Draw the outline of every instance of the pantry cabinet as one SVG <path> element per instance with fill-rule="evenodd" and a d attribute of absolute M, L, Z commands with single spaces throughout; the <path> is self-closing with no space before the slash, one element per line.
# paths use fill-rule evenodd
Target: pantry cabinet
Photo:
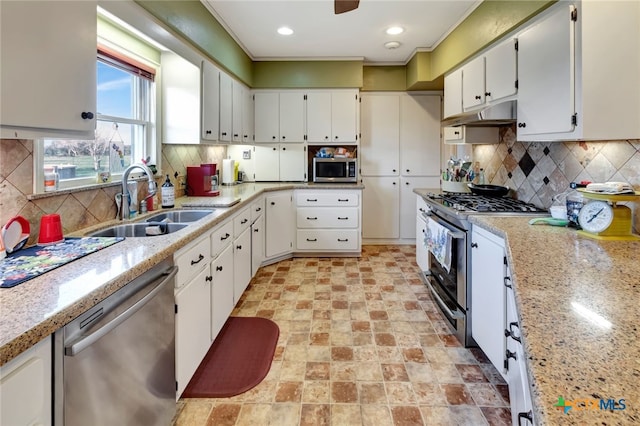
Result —
<path fill-rule="evenodd" d="M 2 138 L 21 139 L 45 136 L 69 137 L 81 139 L 93 139 L 96 125 L 96 32 L 96 1 L 63 2 L 3 1 L 0 7 L 0 61 L 2 68 L 0 75 L 0 84 L 2 95 L 0 101 L 0 126 Z"/>
<path fill-rule="evenodd" d="M 399 177 L 395 176 L 363 176 L 362 181 L 364 188 L 362 192 L 363 211 L 367 213 L 363 215 L 362 228 L 362 237 L 365 239 L 399 239 L 400 201 L 400 192 Z"/>
<path fill-rule="evenodd" d="M 52 341 L 50 335 L 0 367 L 0 425 L 52 425 L 52 373 L 53 369 L 52 362 Z"/>
<path fill-rule="evenodd" d="M 400 165 L 400 96 L 396 93 L 367 93 L 361 95 L 361 132 L 362 136 L 359 159 L 361 176 L 398 176 Z"/>
<path fill-rule="evenodd" d="M 539 16 L 518 35 L 518 75 L 519 89 L 517 107 L 517 136 L 520 141 L 564 140 L 602 140 L 635 139 L 640 138 L 640 101 L 636 90 L 640 73 L 640 2 L 626 2 L 622 10 L 617 2 L 576 2 L 560 2 L 552 6 Z"/>
<path fill-rule="evenodd" d="M 276 142 L 287 143 L 302 142 L 305 140 L 304 115 L 304 92 L 300 91 L 284 91 L 282 92 L 254 92 L 255 124 L 255 142 L 260 143 L 272 143 Z"/>
<path fill-rule="evenodd" d="M 399 150 L 400 174 L 406 176 L 433 176 L 438 177 L 440 172 L 440 145 L 441 95 L 409 95 L 400 97 L 399 134 Z"/>
<path fill-rule="evenodd" d="M 254 155 L 254 181 L 296 181 L 298 182 L 306 180 L 306 144 L 302 143 L 294 143 L 279 144 L 257 144 L 253 147 Z"/>
<path fill-rule="evenodd" d="M 201 111 L 202 115 L 201 124 L 202 129 L 201 134 L 202 139 L 206 141 L 217 141 L 219 133 L 219 119 L 220 81 L 220 71 L 210 62 L 206 60 L 202 62 L 201 70 L 202 78 L 201 90 L 202 104 Z"/>
<path fill-rule="evenodd" d="M 358 95 L 358 90 L 335 91 L 307 91 L 306 119 L 307 127 L 307 141 L 315 143 L 357 143 Z"/>

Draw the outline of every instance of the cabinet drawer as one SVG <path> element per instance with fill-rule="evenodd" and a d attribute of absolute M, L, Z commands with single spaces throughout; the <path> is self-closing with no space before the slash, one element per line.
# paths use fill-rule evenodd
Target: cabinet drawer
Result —
<path fill-rule="evenodd" d="M 211 258 L 211 247 L 209 242 L 209 238 L 203 238 L 179 250 L 174 256 L 175 265 L 178 266 L 178 271 L 176 277 L 176 288 L 178 288 L 189 282 L 200 270 L 206 266 L 208 266 Z"/>
<path fill-rule="evenodd" d="M 256 219 L 263 214 L 265 208 L 264 203 L 264 198 L 260 198 L 260 200 L 258 201 L 253 202 L 251 206 L 251 223 L 255 222 Z"/>
<path fill-rule="evenodd" d="M 249 206 L 235 216 L 233 220 L 233 233 L 235 239 L 246 229 L 250 226 L 251 216 L 251 211 Z"/>
<path fill-rule="evenodd" d="M 423 212 L 431 211 L 427 204 L 425 200 L 420 196 L 417 196 L 416 207 L 416 212 L 417 216 L 421 216 Z"/>
<path fill-rule="evenodd" d="M 359 232 L 356 228 L 352 230 L 297 230 L 297 250 L 313 250 L 322 251 L 329 250 L 340 251 L 355 250 L 359 249 Z"/>
<path fill-rule="evenodd" d="M 328 190 L 326 191 L 300 192 L 296 194 L 296 200 L 297 206 L 359 206 L 359 194 L 355 191 L 340 191 Z"/>
<path fill-rule="evenodd" d="M 219 227 L 214 230 L 211 235 L 211 258 L 215 259 L 224 249 L 232 240 L 233 228 L 234 224 L 232 220 L 230 220 L 225 223 Z"/>
<path fill-rule="evenodd" d="M 303 207 L 297 209 L 297 228 L 357 228 L 359 225 L 359 211 L 357 207 L 349 208 L 317 208 Z"/>

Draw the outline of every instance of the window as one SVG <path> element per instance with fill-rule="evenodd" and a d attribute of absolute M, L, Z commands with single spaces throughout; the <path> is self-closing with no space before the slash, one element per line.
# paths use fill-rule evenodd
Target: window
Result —
<path fill-rule="evenodd" d="M 109 176 L 113 181 L 118 181 L 126 167 L 146 157 L 153 132 L 155 105 L 154 70 L 109 48 L 99 46 L 97 58 L 97 106 L 95 140 L 44 139 L 42 173 L 57 171 L 59 180 L 59 189 L 71 188 L 99 182 Z"/>

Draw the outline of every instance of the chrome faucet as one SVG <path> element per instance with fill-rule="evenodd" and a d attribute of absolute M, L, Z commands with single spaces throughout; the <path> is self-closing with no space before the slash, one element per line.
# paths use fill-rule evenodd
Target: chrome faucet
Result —
<path fill-rule="evenodd" d="M 145 198 L 153 196 L 157 191 L 157 185 L 153 177 L 153 173 L 151 171 L 145 164 L 139 163 L 133 163 L 124 170 L 122 177 L 122 183 L 121 204 L 119 207 L 120 221 L 129 218 L 130 201 L 129 200 L 129 191 L 127 183 L 130 174 L 133 169 L 138 168 L 144 171 L 148 177 L 148 194 Z"/>

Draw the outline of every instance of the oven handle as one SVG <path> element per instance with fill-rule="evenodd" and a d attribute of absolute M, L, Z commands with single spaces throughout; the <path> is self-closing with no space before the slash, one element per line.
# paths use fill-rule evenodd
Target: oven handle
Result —
<path fill-rule="evenodd" d="M 428 275 L 428 271 L 425 275 L 426 280 L 425 283 L 428 287 L 441 309 L 443 309 L 450 318 L 455 319 L 460 319 L 464 318 L 464 314 L 457 309 L 454 311 L 450 310 L 432 285 L 431 280 L 434 279 L 431 275 Z"/>
<path fill-rule="evenodd" d="M 421 214 L 426 222 L 427 218 L 430 218 L 437 223 L 442 226 L 448 229 L 451 234 L 452 238 L 457 239 L 463 239 L 466 237 L 466 233 L 457 229 L 453 229 L 445 223 L 439 220 L 438 221 L 438 216 L 431 211 L 423 211 Z"/>

